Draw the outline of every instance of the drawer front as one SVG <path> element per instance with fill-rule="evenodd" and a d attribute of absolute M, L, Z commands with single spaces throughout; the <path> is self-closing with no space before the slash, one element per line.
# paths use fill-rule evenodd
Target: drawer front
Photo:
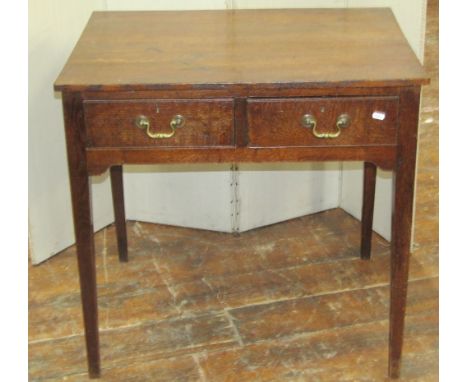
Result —
<path fill-rule="evenodd" d="M 150 146 L 173 147 L 228 146 L 234 146 L 233 105 L 233 99 L 181 100 L 146 100 L 139 100 L 85 101 L 84 108 L 88 147 L 139 147 Z"/>
<path fill-rule="evenodd" d="M 316 146 L 345 146 L 395 144 L 398 119 L 398 97 L 343 97 L 341 98 L 305 98 L 283 99 L 249 99 L 247 112 L 249 135 L 249 146 L 254 147 L 291 146 L 299 147 Z"/>

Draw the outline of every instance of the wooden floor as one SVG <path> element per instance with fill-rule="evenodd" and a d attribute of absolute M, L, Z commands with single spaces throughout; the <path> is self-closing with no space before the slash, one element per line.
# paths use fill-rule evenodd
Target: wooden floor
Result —
<path fill-rule="evenodd" d="M 246 232 L 237 237 L 227 234 L 133 222 L 128 222 L 130 263 L 121 265 L 118 260 L 114 226 L 109 227 L 95 234 L 101 337 L 102 381 L 385 381 L 387 365 L 389 282 L 389 243 L 375 235 L 372 260 L 368 262 L 359 260 L 359 222 L 337 209 Z M 433 83 L 423 91 L 417 183 L 415 247 L 411 263 L 402 381 L 438 381 L 438 3 L 429 0 L 426 60 Z M 29 268 L 29 373 L 31 381 L 87 381 L 83 333 L 75 252 L 73 247 L 39 266 Z"/>

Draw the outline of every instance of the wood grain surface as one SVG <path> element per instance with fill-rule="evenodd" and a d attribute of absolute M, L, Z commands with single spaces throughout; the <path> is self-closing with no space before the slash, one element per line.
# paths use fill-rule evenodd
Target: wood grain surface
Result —
<path fill-rule="evenodd" d="M 423 84 L 427 82 L 427 77 L 403 35 L 390 9 L 307 9 L 151 12 L 94 12 L 65 67 L 55 83 L 55 90 L 126 90 L 168 88 L 224 88 L 235 84 L 277 86 L 283 84 L 291 86 L 386 86 Z"/>
<path fill-rule="evenodd" d="M 84 106 L 87 134 L 87 145 L 91 147 L 142 147 L 146 146 L 155 147 L 225 146 L 234 146 L 234 105 L 232 99 L 184 100 L 185 99 L 169 100 L 148 99 L 150 100 L 118 100 L 85 101 Z M 151 125 L 150 133 L 171 133 L 170 122 L 175 115 L 182 115 L 185 120 L 183 127 L 175 129 L 175 135 L 169 138 L 159 139 L 150 138 L 144 129 L 137 128 L 134 121 L 142 115 L 148 118 Z"/>
<path fill-rule="evenodd" d="M 374 234 L 372 238 L 373 252 L 370 262 L 359 259 L 360 223 L 340 210 L 333 210 L 246 232 L 239 237 L 228 234 L 128 221 L 130 263 L 119 263 L 115 225 L 96 233 L 96 245 L 101 337 L 102 377 L 104 381 L 201 381 L 203 373 L 207 381 L 325 381 L 385 381 L 387 367 L 390 247 L 388 242 Z M 76 274 L 75 246 L 42 265 L 30 268 L 29 368 L 31 381 L 87 381 L 79 286 Z M 411 264 L 402 381 L 437 381 L 437 258 L 424 250 L 415 252 Z"/>
<path fill-rule="evenodd" d="M 318 97 L 312 98 L 248 99 L 247 113 L 249 134 L 249 147 L 260 147 L 285 146 L 291 147 L 318 146 L 361 146 L 385 144 L 389 145 L 396 144 L 396 135 L 398 123 L 398 109 L 399 99 L 395 97 L 365 97 L 361 98 L 345 97 L 337 98 Z M 307 114 L 312 115 L 316 120 L 317 126 L 316 130 L 318 134 L 325 133 L 335 133 L 337 129 L 336 125 L 338 117 L 343 114 L 349 115 L 350 120 L 349 126 L 340 129 L 340 135 L 335 138 L 317 138 L 313 133 L 311 128 L 307 128 L 302 125 L 302 117 Z M 373 113 L 377 111 L 385 113 L 385 118 L 381 120 L 373 119 Z"/>

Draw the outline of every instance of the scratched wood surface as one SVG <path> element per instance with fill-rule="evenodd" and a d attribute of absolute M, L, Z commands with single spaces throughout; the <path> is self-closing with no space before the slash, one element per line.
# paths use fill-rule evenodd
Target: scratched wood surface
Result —
<path fill-rule="evenodd" d="M 130 263 L 119 264 L 114 226 L 96 234 L 98 288 L 101 317 L 101 352 L 103 359 L 103 379 L 110 381 L 228 381 L 250 380 L 257 381 L 311 380 L 322 381 L 358 380 L 363 381 L 385 379 L 388 321 L 389 244 L 378 236 L 374 237 L 374 252 L 371 262 L 359 260 L 360 224 L 341 210 L 333 210 L 245 233 L 240 236 L 133 222 L 129 223 Z M 87 380 L 74 249 L 70 249 L 30 272 L 30 380 Z M 423 251 L 417 251 L 413 257 L 408 306 L 408 318 L 403 375 L 408 380 L 435 380 L 437 351 L 437 260 Z"/>
<path fill-rule="evenodd" d="M 414 54 L 409 47 L 390 9 L 304 9 L 161 12 L 98 12 L 94 13 L 55 85 L 55 90 L 128 90 L 156 88 L 200 88 L 227 87 L 238 84 L 252 85 L 265 84 L 276 87 L 280 84 L 310 85 L 315 84 L 339 86 L 382 86 L 427 83 L 427 78 Z"/>
<path fill-rule="evenodd" d="M 226 234 L 134 222 L 128 222 L 130 263 L 119 263 L 115 229 L 112 225 L 96 234 L 97 272 L 104 381 L 385 381 L 387 364 L 388 324 L 389 243 L 374 234 L 372 259 L 368 262 L 359 261 L 360 224 L 341 210 L 333 210 L 248 232 L 237 237 Z M 426 46 L 426 64 L 432 83 L 423 90 L 418 159 L 414 240 L 415 248 L 411 261 L 404 355 L 401 381 L 438 381 L 438 50 L 438 2 L 429 0 Z M 29 372 L 31 381 L 87 381 L 84 343 L 75 249 L 71 248 L 39 266 L 29 268 Z"/>

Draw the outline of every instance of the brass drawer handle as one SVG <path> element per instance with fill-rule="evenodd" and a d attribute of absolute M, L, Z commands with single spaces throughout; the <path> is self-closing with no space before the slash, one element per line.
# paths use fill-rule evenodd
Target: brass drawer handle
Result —
<path fill-rule="evenodd" d="M 316 118 L 311 114 L 304 114 L 302 117 L 301 123 L 303 127 L 315 129 L 316 125 L 317 125 Z"/>
<path fill-rule="evenodd" d="M 143 115 L 141 115 L 136 118 L 135 123 L 136 126 L 141 129 L 146 129 L 146 133 L 150 138 L 155 139 L 162 139 L 171 138 L 175 133 L 177 128 L 182 127 L 185 123 L 185 118 L 181 115 L 175 115 L 170 122 L 171 132 L 168 133 L 154 132 L 151 131 L 151 124 L 149 118 Z"/>
<path fill-rule="evenodd" d="M 302 125 L 307 128 L 312 128 L 312 131 L 315 137 L 320 138 L 329 139 L 333 139 L 338 137 L 341 133 L 341 129 L 349 126 L 351 121 L 349 114 L 342 114 L 337 118 L 336 125 L 336 131 L 329 133 L 321 133 L 317 132 L 317 124 L 316 120 L 314 116 L 310 114 L 305 114 L 302 118 Z"/>

